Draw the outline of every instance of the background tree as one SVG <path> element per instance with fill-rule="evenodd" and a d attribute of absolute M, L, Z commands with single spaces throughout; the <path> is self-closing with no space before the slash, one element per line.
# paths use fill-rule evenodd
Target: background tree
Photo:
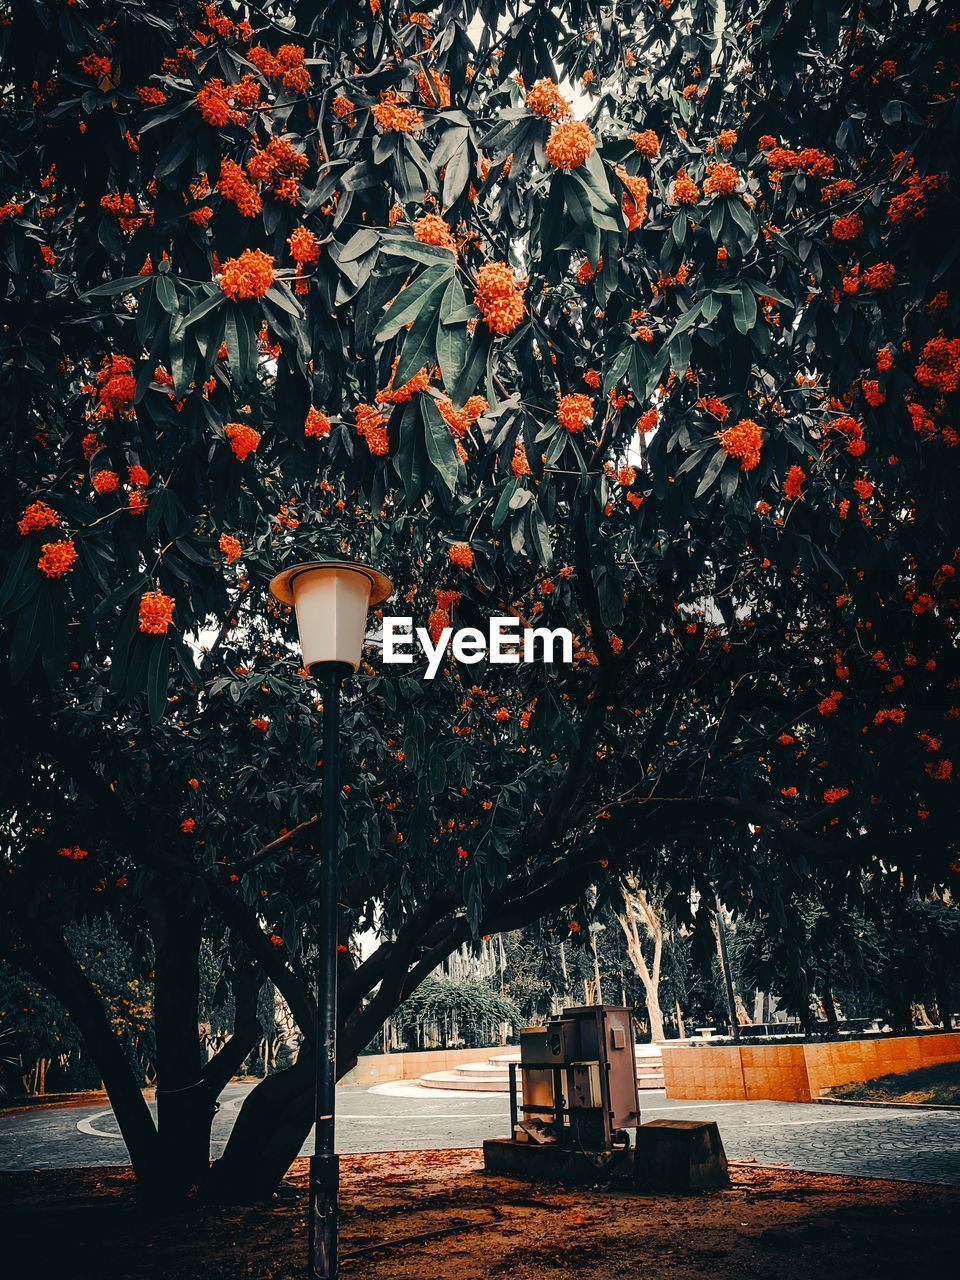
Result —
<path fill-rule="evenodd" d="M 273 1188 L 311 1123 L 318 707 L 289 650 L 289 620 L 265 592 L 278 566 L 335 552 L 377 560 L 397 582 L 396 600 L 435 631 L 508 612 L 575 632 L 573 666 L 445 667 L 434 682 L 366 667 L 348 694 L 340 1071 L 440 961 L 464 942 L 542 917 L 570 936 L 620 900 L 620 878 L 666 860 L 665 906 L 706 950 L 710 925 L 690 897 L 779 918 L 813 876 L 838 903 L 867 869 L 894 897 L 955 882 L 957 510 L 952 487 L 957 389 L 955 25 L 945 4 L 811 2 L 630 0 L 612 12 L 581 0 L 551 6 L 471 0 L 407 14 L 390 4 L 231 6 L 13 0 L 3 28 L 2 201 L 3 584 L 4 950 L 67 1008 L 102 1073 L 140 1180 L 161 1189 L 251 1196 Z M 111 916 L 153 969 L 159 1128 L 155 1126 L 104 1005 L 67 941 L 74 920 Z M 272 1074 L 247 1097 L 223 1157 L 207 1172 L 215 1097 L 262 1034 L 256 1007 L 266 979 L 281 992 L 305 1040 L 295 1066 Z M 236 1010 L 232 1036 L 204 1063 L 198 1033 L 204 949 L 216 955 Z M 348 938 L 370 926 L 382 944 L 360 963 Z"/>

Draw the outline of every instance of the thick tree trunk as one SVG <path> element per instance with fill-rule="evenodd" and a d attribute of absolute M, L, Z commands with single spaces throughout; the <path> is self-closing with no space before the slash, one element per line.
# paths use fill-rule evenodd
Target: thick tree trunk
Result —
<path fill-rule="evenodd" d="M 138 1181 L 143 1187 L 156 1188 L 160 1181 L 158 1133 L 123 1046 L 114 1034 L 102 1001 L 60 933 L 49 929 L 43 933 L 26 937 L 26 950 L 12 957 L 30 971 L 67 1009 L 100 1073 Z"/>
<path fill-rule="evenodd" d="M 313 1121 L 314 1079 L 314 1053 L 304 1045 L 295 1065 L 266 1077 L 248 1096 L 240 1110 L 223 1154 L 212 1166 L 204 1187 L 205 1197 L 225 1202 L 253 1202 L 270 1196 L 307 1140 Z"/>
<path fill-rule="evenodd" d="M 155 951 L 155 1000 L 154 1017 L 157 1047 L 157 1081 L 156 1094 L 161 1168 L 165 1191 L 175 1198 L 205 1179 L 209 1171 L 211 1126 L 216 1107 L 216 1096 L 204 1078 L 199 1029 L 199 955 L 204 913 L 191 903 L 183 904 L 166 895 L 156 898 L 151 905 L 150 922 Z"/>

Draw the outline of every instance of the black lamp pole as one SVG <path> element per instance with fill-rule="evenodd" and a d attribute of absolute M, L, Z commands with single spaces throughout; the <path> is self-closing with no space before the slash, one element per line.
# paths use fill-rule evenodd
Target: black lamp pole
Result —
<path fill-rule="evenodd" d="M 349 665 L 333 662 L 316 663 L 311 672 L 317 677 L 322 694 L 323 715 L 322 726 L 321 892 L 320 939 L 317 1000 L 318 1016 L 316 1054 L 315 1145 L 310 1161 L 309 1255 L 308 1280 L 335 1280 L 338 1269 L 338 1215 L 339 1161 L 335 1149 L 335 1120 L 338 928 L 338 842 L 340 791 L 340 682 L 352 669 Z"/>

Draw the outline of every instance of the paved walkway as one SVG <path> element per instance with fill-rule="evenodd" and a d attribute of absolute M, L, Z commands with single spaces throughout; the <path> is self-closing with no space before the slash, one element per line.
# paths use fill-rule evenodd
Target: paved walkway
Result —
<path fill-rule="evenodd" d="M 717 1120 L 729 1158 L 817 1171 L 960 1185 L 960 1112 L 835 1106 L 770 1102 L 689 1102 L 668 1100 L 661 1092 L 649 1092 L 641 1097 L 643 1121 L 670 1115 Z M 413 1091 L 386 1085 L 373 1088 L 345 1087 L 338 1090 L 337 1143 L 341 1152 L 480 1146 L 484 1138 L 505 1135 L 510 1128 L 506 1095 L 409 1096 Z M 111 1165 L 128 1162 L 111 1110 L 95 1107 L 43 1109 L 0 1116 L 0 1169 Z M 233 1085 L 226 1090 L 213 1130 L 213 1154 L 221 1152 L 237 1111 L 251 1086 Z"/>

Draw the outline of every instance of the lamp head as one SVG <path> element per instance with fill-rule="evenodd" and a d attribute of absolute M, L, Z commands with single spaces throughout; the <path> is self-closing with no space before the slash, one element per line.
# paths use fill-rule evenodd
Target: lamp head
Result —
<path fill-rule="evenodd" d="M 270 591 L 284 604 L 292 604 L 296 613 L 304 666 L 313 672 L 320 665 L 334 663 L 356 671 L 360 663 L 368 609 L 385 601 L 393 592 L 392 582 L 382 573 L 362 563 L 336 560 L 300 563 L 276 575 L 270 583 Z"/>

